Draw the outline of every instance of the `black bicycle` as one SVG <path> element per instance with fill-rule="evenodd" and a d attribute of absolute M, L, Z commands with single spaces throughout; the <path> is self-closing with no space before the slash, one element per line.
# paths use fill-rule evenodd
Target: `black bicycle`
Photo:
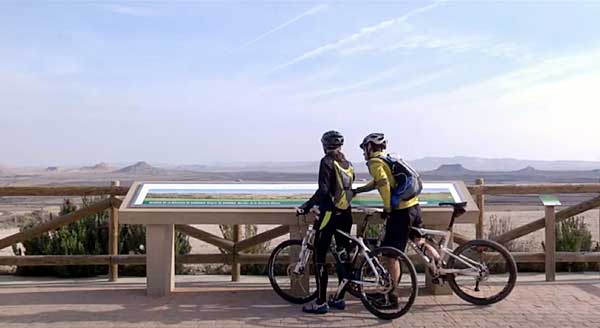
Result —
<path fill-rule="evenodd" d="M 370 218 L 380 210 L 368 208 L 355 208 L 356 211 L 362 212 L 366 215 L 357 237 L 351 235 L 339 230 L 337 232 L 350 240 L 350 254 L 345 254 L 346 250 L 337 248 L 334 241 L 330 246 L 330 252 L 336 264 L 351 268 L 350 272 L 346 272 L 336 292 L 336 298 L 344 288 L 350 293 L 360 299 L 367 310 L 379 318 L 389 320 L 397 318 L 407 313 L 414 302 L 418 292 L 416 271 L 410 259 L 401 251 L 392 247 L 374 247 L 372 243 L 368 246 L 365 237 Z M 315 232 L 311 227 L 305 237 L 301 240 L 288 240 L 281 243 L 273 250 L 268 263 L 268 271 L 270 282 L 275 292 L 287 301 L 298 304 L 307 303 L 317 297 L 316 280 L 313 258 L 315 251 L 313 244 Z M 394 263 L 393 259 L 399 264 L 400 274 L 398 279 L 393 278 L 384 263 Z M 397 302 L 390 299 L 391 294 L 397 295 Z M 332 262 L 330 257 L 327 262 Z"/>

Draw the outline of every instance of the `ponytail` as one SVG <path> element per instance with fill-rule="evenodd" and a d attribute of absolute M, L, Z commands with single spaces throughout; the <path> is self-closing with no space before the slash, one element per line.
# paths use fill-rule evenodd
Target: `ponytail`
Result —
<path fill-rule="evenodd" d="M 334 160 L 340 163 L 346 163 L 347 161 L 345 155 L 342 153 L 340 148 L 339 147 L 328 151 L 327 153 L 332 156 Z"/>

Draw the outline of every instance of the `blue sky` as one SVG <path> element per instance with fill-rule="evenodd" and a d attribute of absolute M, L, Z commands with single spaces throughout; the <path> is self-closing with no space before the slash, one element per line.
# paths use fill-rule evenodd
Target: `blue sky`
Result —
<path fill-rule="evenodd" d="M 600 79 L 600 2 L 537 2 L 381 1 L 240 1 L 204 2 L 0 1 L 0 165 L 39 165 L 137 161 L 182 164 L 222 161 L 289 161 L 317 159 L 321 154 L 319 139 L 324 130 L 337 129 L 346 135 L 346 152 L 355 161 L 360 161 L 359 142 L 370 131 L 387 133 L 392 150 L 408 158 L 458 155 L 536 159 L 600 160 L 600 104 L 598 89 Z"/>

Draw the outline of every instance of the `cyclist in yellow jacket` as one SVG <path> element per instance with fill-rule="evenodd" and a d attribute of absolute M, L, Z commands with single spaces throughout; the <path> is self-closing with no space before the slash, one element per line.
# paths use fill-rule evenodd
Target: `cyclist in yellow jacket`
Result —
<path fill-rule="evenodd" d="M 370 173 L 373 179 L 366 185 L 356 189 L 355 194 L 377 189 L 383 201 L 383 209 L 382 218 L 386 220 L 385 229 L 385 236 L 381 246 L 387 246 L 394 247 L 401 251 L 405 251 L 409 235 L 412 239 L 420 237 L 416 231 L 411 231 L 410 226 L 422 227 L 421 211 L 418 198 L 417 196 L 405 201 L 401 200 L 396 207 L 392 208 L 392 191 L 396 186 L 397 182 L 395 180 L 390 167 L 384 159 L 386 154 L 387 141 L 382 133 L 372 133 L 365 137 L 363 141 L 360 145 Z M 395 281 L 398 281 L 400 274 L 400 269 L 399 264 L 396 260 L 385 258 L 387 263 L 385 263 L 389 270 Z M 397 306 L 398 302 L 397 295 L 392 292 L 390 299 L 391 306 Z"/>

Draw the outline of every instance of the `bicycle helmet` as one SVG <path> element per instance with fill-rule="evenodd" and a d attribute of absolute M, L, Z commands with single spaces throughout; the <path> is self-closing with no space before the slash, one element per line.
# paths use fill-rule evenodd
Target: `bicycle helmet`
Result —
<path fill-rule="evenodd" d="M 387 145 L 387 141 L 385 138 L 383 133 L 371 133 L 365 137 L 360 145 L 360 148 L 364 150 L 369 143 L 371 143 L 375 145 L 383 145 L 384 147 Z"/>
<path fill-rule="evenodd" d="M 329 149 L 334 149 L 339 147 L 343 145 L 344 141 L 344 137 L 339 132 L 332 130 L 333 131 L 328 131 L 324 133 L 321 139 L 324 148 Z"/>

